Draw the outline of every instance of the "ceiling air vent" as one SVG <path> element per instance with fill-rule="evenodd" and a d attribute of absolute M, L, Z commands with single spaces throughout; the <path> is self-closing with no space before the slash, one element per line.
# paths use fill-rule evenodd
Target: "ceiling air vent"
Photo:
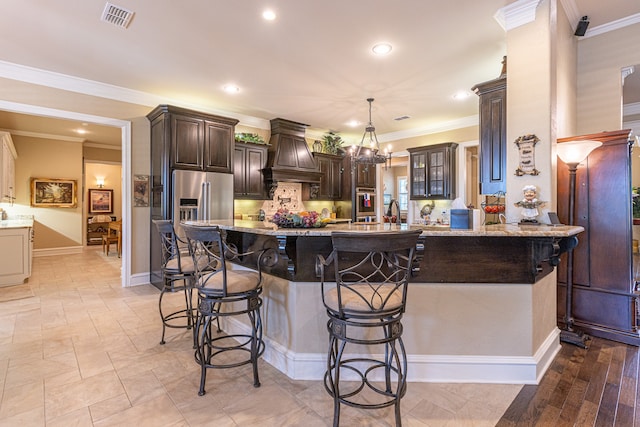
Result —
<path fill-rule="evenodd" d="M 398 117 L 394 118 L 395 121 L 400 121 L 405 120 L 410 118 L 410 116 L 406 115 L 405 115 Z"/>
<path fill-rule="evenodd" d="M 127 28 L 134 14 L 133 12 L 124 8 L 112 4 L 107 2 L 101 17 L 102 21 L 110 23 L 123 28 Z"/>

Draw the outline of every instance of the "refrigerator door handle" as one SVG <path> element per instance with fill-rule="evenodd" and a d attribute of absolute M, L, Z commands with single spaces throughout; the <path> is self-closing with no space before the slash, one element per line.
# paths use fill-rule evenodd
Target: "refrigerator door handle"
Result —
<path fill-rule="evenodd" d="M 201 182 L 201 189 L 199 201 L 198 212 L 198 220 L 203 219 L 205 219 L 206 212 L 205 191 L 205 182 Z"/>
<path fill-rule="evenodd" d="M 210 208 L 211 198 L 211 184 L 208 180 L 204 183 L 205 187 L 205 218 L 203 219 L 210 220 L 211 220 L 210 216 L 211 216 Z"/>

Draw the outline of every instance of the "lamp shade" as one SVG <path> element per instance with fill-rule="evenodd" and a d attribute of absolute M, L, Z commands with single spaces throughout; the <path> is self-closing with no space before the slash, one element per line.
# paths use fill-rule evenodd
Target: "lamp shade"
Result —
<path fill-rule="evenodd" d="M 591 152 L 602 145 L 602 142 L 590 140 L 584 140 L 580 141 L 573 141 L 557 144 L 557 155 L 565 164 L 576 164 L 581 162 L 586 159 Z"/>

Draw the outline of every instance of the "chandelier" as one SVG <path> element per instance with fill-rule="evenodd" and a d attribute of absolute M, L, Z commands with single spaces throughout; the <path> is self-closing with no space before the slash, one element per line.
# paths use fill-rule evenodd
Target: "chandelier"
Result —
<path fill-rule="evenodd" d="M 350 150 L 350 154 L 354 163 L 359 164 L 372 165 L 385 163 L 385 169 L 387 167 L 386 163 L 390 161 L 391 158 L 390 145 L 386 147 L 383 154 L 380 153 L 380 146 L 375 132 L 375 128 L 372 123 L 371 115 L 373 98 L 368 98 L 367 101 L 369 104 L 369 120 L 364 132 L 359 146 L 353 146 Z"/>

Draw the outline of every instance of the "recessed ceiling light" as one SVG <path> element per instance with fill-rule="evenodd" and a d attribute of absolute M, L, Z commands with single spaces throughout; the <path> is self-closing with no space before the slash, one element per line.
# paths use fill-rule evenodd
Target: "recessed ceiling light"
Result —
<path fill-rule="evenodd" d="M 223 90 L 228 93 L 238 93 L 240 90 L 241 89 L 237 86 L 233 84 L 228 84 L 223 87 Z"/>
<path fill-rule="evenodd" d="M 263 19 L 267 20 L 268 21 L 272 21 L 276 19 L 276 14 L 273 10 L 267 9 L 263 11 L 262 15 Z"/>
<path fill-rule="evenodd" d="M 362 124 L 358 121 L 356 120 L 352 120 L 347 123 L 346 124 L 351 127 L 357 127 L 361 125 Z"/>
<path fill-rule="evenodd" d="M 453 98 L 457 100 L 462 100 L 467 98 L 471 95 L 470 92 L 466 91 L 459 91 L 453 95 Z"/>
<path fill-rule="evenodd" d="M 87 133 L 87 130 L 86 130 L 82 128 L 78 128 L 77 130 L 76 128 L 76 133 L 80 134 L 82 135 Z"/>
<path fill-rule="evenodd" d="M 392 48 L 392 46 L 388 43 L 379 43 L 375 45 L 374 45 L 372 49 L 373 52 L 378 55 L 385 55 L 391 52 Z"/>

